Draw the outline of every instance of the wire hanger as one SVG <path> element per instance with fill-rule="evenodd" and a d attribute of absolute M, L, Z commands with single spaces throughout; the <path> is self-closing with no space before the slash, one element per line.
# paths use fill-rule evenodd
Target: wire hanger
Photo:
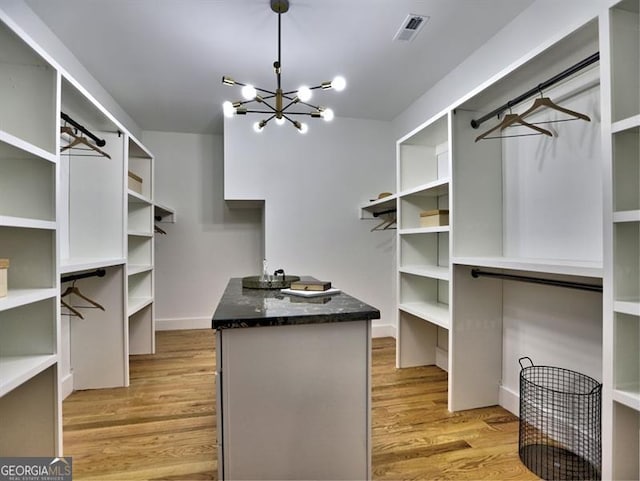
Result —
<path fill-rule="evenodd" d="M 74 139 L 67 145 L 61 148 L 60 152 L 83 145 L 103 156 L 109 159 L 111 159 L 110 155 L 102 150 L 98 147 L 90 142 L 85 137 L 81 135 L 77 135 L 71 128 L 67 126 L 63 126 L 60 130 L 61 134 L 65 133 Z"/>
<path fill-rule="evenodd" d="M 71 294 L 74 294 L 88 302 L 92 306 L 75 306 L 73 307 L 88 308 L 98 308 L 105 312 L 105 308 L 103 306 L 92 299 L 81 293 L 79 289 L 75 286 L 76 281 L 73 281 L 73 284 L 66 289 L 64 293 L 61 294 L 61 297 L 65 297 Z M 65 307 L 69 307 L 68 305 Z"/>
<path fill-rule="evenodd" d="M 550 131 L 527 122 L 522 117 L 522 115 L 514 114 L 511 111 L 510 107 L 510 113 L 505 115 L 503 119 L 500 123 L 477 137 L 476 136 L 475 142 L 485 139 L 492 139 L 524 136 L 537 135 L 546 135 L 552 137 L 553 135 Z M 502 135 L 490 137 L 487 136 L 497 130 L 502 131 L 516 123 L 535 131 L 539 133 L 507 135 Z"/>
<path fill-rule="evenodd" d="M 521 114 L 519 116 L 523 118 L 531 114 L 541 108 L 549 108 L 569 115 L 572 118 L 543 122 L 546 123 L 552 123 L 573 120 L 577 120 L 581 119 L 589 122 L 591 119 L 586 115 L 582 113 L 574 111 L 558 105 L 549 98 L 544 96 L 541 88 L 539 88 L 540 97 L 535 99 L 531 107 Z"/>

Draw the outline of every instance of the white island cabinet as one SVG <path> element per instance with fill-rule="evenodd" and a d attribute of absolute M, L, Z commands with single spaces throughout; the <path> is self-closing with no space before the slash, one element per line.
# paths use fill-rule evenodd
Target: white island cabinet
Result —
<path fill-rule="evenodd" d="M 218 467 L 220 479 L 371 479 L 370 407 L 371 321 L 380 317 L 378 310 L 343 293 L 320 298 L 306 299 L 282 294 L 279 290 L 242 289 L 241 279 L 231 279 L 214 315 L 212 328 L 217 329 L 217 365 Z"/>

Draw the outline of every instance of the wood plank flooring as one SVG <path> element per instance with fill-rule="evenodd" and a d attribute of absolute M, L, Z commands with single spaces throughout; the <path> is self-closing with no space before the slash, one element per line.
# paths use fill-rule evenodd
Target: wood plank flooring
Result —
<path fill-rule="evenodd" d="M 65 456 L 73 456 L 74 480 L 217 480 L 217 464 L 215 398 L 215 338 L 212 330 L 158 331 L 156 343 L 157 354 L 150 356 L 133 356 L 130 363 L 131 387 L 75 392 L 63 402 Z M 518 419 L 503 409 L 496 407 L 451 413 L 447 409 L 447 373 L 434 366 L 395 370 L 395 341 L 389 337 L 373 341 L 372 405 L 373 478 L 377 480 L 431 480 L 440 479 L 463 480 L 534 480 L 539 479 L 521 464 L 517 455 Z"/>

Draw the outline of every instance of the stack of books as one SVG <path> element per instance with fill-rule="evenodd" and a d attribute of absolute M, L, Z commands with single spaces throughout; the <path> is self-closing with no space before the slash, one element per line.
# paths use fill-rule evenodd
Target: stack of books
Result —
<path fill-rule="evenodd" d="M 304 297 L 312 297 L 329 295 L 341 292 L 340 289 L 333 288 L 330 281 L 321 281 L 311 277 L 301 277 L 300 280 L 292 282 L 290 288 L 281 290 L 282 293 L 301 296 Z"/>

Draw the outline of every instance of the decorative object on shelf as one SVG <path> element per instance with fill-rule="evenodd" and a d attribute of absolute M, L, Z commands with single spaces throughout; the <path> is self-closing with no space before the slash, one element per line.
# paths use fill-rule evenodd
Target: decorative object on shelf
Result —
<path fill-rule="evenodd" d="M 298 290 L 289 288 L 285 288 L 280 290 L 281 293 L 291 295 L 303 297 L 312 297 L 328 296 L 340 293 L 342 291 L 337 288 L 332 287 L 328 289 L 323 291 L 302 290 Z"/>
<path fill-rule="evenodd" d="M 379 194 L 377 198 L 369 200 L 372 202 L 394 195 L 390 192 L 383 192 Z"/>
<path fill-rule="evenodd" d="M 274 119 L 277 124 L 281 125 L 288 121 L 296 127 L 300 133 L 307 133 L 308 125 L 290 117 L 304 115 L 316 118 L 322 118 L 326 121 L 331 121 L 335 115 L 332 109 L 307 103 L 312 98 L 312 91 L 318 89 L 324 90 L 333 88 L 337 91 L 341 91 L 347 86 L 344 77 L 338 76 L 331 81 L 324 82 L 314 87 L 302 86 L 297 90 L 289 91 L 283 91 L 281 83 L 281 15 L 289 10 L 289 0 L 271 0 L 271 9 L 278 14 L 278 59 L 273 65 L 276 78 L 276 90 L 272 91 L 256 87 L 236 81 L 227 75 L 222 78 L 222 83 L 229 86 L 238 85 L 242 87 L 241 92 L 244 100 L 234 102 L 226 101 L 223 105 L 224 116 L 231 117 L 235 115 L 245 115 L 249 113 L 268 114 L 268 117 L 254 124 L 254 131 L 261 132 L 268 122 Z M 256 102 L 267 108 L 265 110 L 257 110 L 247 109 L 245 105 Z M 297 106 L 305 106 L 306 110 L 289 110 Z"/>
<path fill-rule="evenodd" d="M 142 190 L 143 180 L 140 176 L 128 170 L 128 188 L 133 191 L 139 194 L 142 194 Z"/>
<path fill-rule="evenodd" d="M 602 449 L 601 426 L 601 414 L 602 384 L 588 376 L 564 368 L 545 366 L 535 366 L 529 357 L 523 357 L 518 360 L 521 367 L 520 380 L 519 457 L 526 467 L 543 479 L 552 480 L 601 480 L 601 453 Z M 525 360 L 530 364 L 526 367 Z"/>
<path fill-rule="evenodd" d="M 445 226 L 449 225 L 449 210 L 443 209 L 434 209 L 436 210 L 422 211 L 420 214 L 420 227 L 432 227 Z"/>
<path fill-rule="evenodd" d="M 307 276 L 303 276 L 300 280 L 292 282 L 290 288 L 291 290 L 314 291 L 325 291 L 331 288 L 331 281 L 321 281 L 315 278 Z"/>
<path fill-rule="evenodd" d="M 7 295 L 8 287 L 8 270 L 10 262 L 9 259 L 4 258 L 0 258 L 0 297 L 4 297 Z"/>

